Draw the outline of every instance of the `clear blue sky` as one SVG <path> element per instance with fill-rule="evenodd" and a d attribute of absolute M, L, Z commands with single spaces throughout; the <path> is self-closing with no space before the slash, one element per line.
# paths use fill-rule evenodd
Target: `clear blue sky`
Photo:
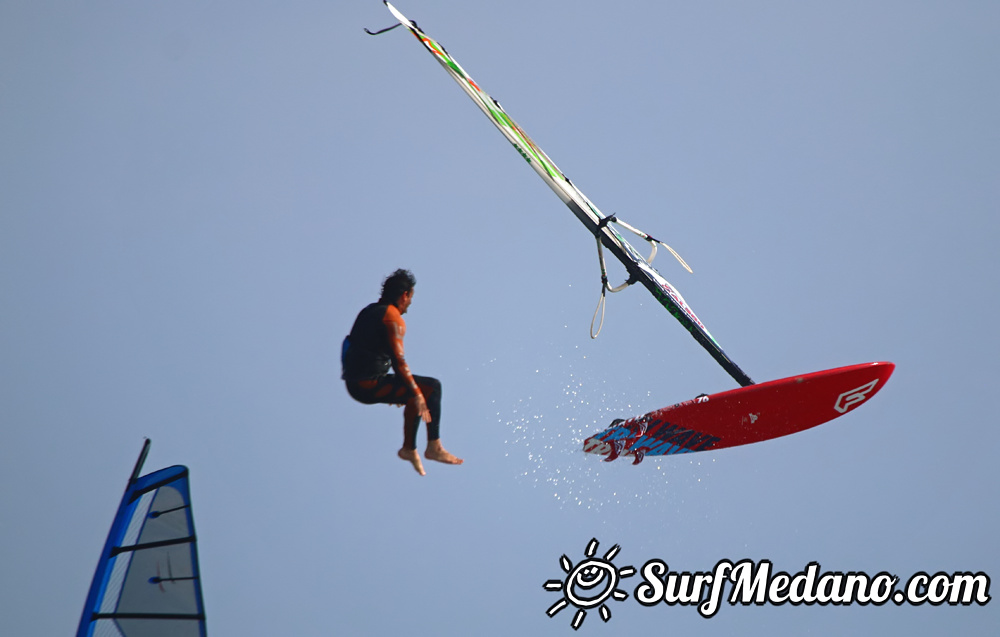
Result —
<path fill-rule="evenodd" d="M 661 558 L 676 570 L 710 570 L 720 559 L 768 559 L 792 573 L 817 560 L 826 571 L 981 572 L 1000 578 L 996 481 L 1000 258 L 1000 6 L 992 2 L 473 2 L 400 0 L 395 5 L 452 53 L 598 206 L 671 243 L 695 269 L 690 276 L 663 254 L 658 264 L 737 363 L 758 381 L 873 360 L 895 361 L 896 375 L 872 403 L 824 427 L 765 444 L 644 463 L 607 465 L 579 451 L 581 438 L 621 418 L 735 385 L 644 289 L 612 296 L 600 339 L 587 337 L 600 286 L 594 241 L 416 41 L 401 29 L 372 39 L 361 30 L 394 23 L 379 0 L 340 2 L 64 2 L 8 0 L 0 3 L 0 607 L 4 635 L 68 635 L 75 628 L 101 546 L 144 435 L 154 440 L 147 468 L 189 465 L 210 635 L 398 634 L 414 628 L 440 635 L 571 635 L 569 609 L 550 620 L 544 611 L 558 598 L 541 584 L 560 575 L 559 556 L 579 561 L 590 538 L 621 546 L 620 566 Z M 443 441 L 467 462 L 459 468 L 434 465 L 422 479 L 394 455 L 401 438 L 401 411 L 352 403 L 339 380 L 339 345 L 359 308 L 376 298 L 382 277 L 399 266 L 414 270 L 419 284 L 408 318 L 407 353 L 413 369 L 444 381 Z M 706 621 L 692 608 L 643 608 L 630 596 L 605 624 L 591 614 L 578 634 L 954 634 L 993 635 L 1000 620 L 996 601 L 985 607 L 729 607 Z"/>

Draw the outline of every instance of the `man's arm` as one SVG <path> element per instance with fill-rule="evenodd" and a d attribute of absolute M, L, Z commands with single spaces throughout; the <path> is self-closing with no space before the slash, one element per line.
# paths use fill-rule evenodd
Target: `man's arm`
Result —
<path fill-rule="evenodd" d="M 386 326 L 392 353 L 392 363 L 397 374 L 402 377 L 409 386 L 414 395 L 415 405 L 418 413 L 425 423 L 431 422 L 431 416 L 424 397 L 409 368 L 404 356 L 403 338 L 405 334 L 405 324 L 397 312 L 393 312 L 394 306 L 390 306 L 384 321 Z"/>

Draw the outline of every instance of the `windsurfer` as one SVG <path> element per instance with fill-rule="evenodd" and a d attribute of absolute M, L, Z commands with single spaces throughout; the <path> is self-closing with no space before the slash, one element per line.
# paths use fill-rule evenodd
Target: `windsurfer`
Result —
<path fill-rule="evenodd" d="M 441 382 L 434 377 L 412 375 L 404 358 L 403 339 L 407 328 L 401 315 L 407 312 L 412 302 L 416 279 L 408 270 L 398 269 L 384 280 L 380 299 L 361 310 L 342 348 L 342 377 L 352 398 L 364 404 L 388 404 L 404 406 L 404 436 L 403 445 L 397 454 L 401 459 L 409 461 L 421 476 L 425 473 L 416 445 L 419 423 L 422 418 L 427 427 L 427 445 L 424 455 L 427 459 L 454 465 L 462 464 L 463 460 L 448 452 L 440 441 Z M 395 373 L 389 373 L 390 367 Z"/>

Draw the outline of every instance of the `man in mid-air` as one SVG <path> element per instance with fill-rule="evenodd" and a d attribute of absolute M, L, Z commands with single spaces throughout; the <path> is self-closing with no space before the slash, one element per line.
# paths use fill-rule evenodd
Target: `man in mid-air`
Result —
<path fill-rule="evenodd" d="M 403 339 L 407 328 L 401 315 L 407 312 L 414 296 L 415 278 L 408 270 L 398 269 L 384 280 L 380 299 L 362 309 L 343 345 L 341 360 L 343 371 L 342 376 L 351 397 L 364 404 L 381 404 L 404 405 L 404 443 L 397 455 L 402 459 L 409 461 L 420 475 L 426 475 L 416 447 L 417 431 L 421 418 L 427 425 L 427 445 L 424 455 L 427 459 L 454 465 L 462 464 L 463 460 L 446 451 L 439 440 L 441 396 L 441 382 L 434 378 L 412 375 L 404 358 Z"/>

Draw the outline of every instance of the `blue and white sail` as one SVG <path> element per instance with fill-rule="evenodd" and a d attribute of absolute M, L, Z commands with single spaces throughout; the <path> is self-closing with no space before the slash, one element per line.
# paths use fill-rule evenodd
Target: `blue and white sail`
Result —
<path fill-rule="evenodd" d="M 202 637 L 206 635 L 205 616 L 189 487 L 188 469 L 183 466 L 173 466 L 139 477 L 151 442 L 146 440 L 115 517 L 94 576 L 76 637 Z"/>

